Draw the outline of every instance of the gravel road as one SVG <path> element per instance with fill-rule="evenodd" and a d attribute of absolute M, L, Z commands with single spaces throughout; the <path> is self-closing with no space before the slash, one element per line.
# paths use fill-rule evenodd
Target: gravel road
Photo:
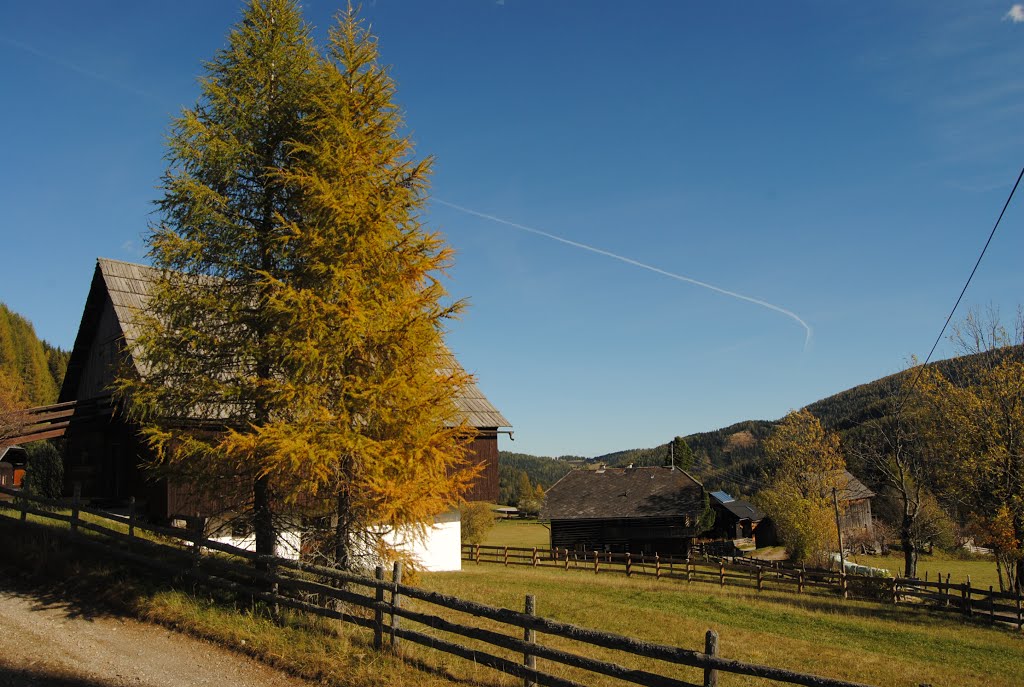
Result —
<path fill-rule="evenodd" d="M 0 589 L 0 687 L 181 687 L 197 685 L 272 687 L 307 687 L 311 684 L 291 677 L 241 655 L 161 627 L 115 616 L 86 614 L 65 603 Z"/>

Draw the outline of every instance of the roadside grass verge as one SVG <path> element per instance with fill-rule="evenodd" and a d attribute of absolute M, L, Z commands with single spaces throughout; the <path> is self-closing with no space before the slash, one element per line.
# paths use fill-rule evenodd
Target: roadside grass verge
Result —
<path fill-rule="evenodd" d="M 388 654 L 372 651 L 370 632 L 352 625 L 285 609 L 274 618 L 267 607 L 219 590 L 209 590 L 184 581 L 174 582 L 162 580 L 132 566 L 119 563 L 66 540 L 51 521 L 29 515 L 25 525 L 0 510 L 0 582 L 50 604 L 67 605 L 68 612 L 89 615 L 126 615 L 159 624 L 246 654 L 293 675 L 327 685 L 344 685 L 348 687 L 380 687 L 387 684 L 402 687 L 449 687 L 483 670 L 463 662 L 426 661 L 412 648 L 410 659 L 421 662 L 426 671 Z M 496 680 L 484 680 L 492 684 L 506 684 Z"/>
<path fill-rule="evenodd" d="M 705 630 L 714 629 L 720 633 L 720 651 L 725 657 L 888 687 L 915 687 L 921 684 L 959 686 L 1024 685 L 1024 639 L 1014 631 L 968 622 L 958 617 L 904 607 L 773 592 L 764 592 L 668 580 L 627 579 L 620 576 L 467 563 L 461 573 L 424 573 L 423 584 L 456 596 L 521 610 L 525 594 L 536 594 L 538 614 L 577 624 L 687 648 L 702 648 Z M 726 685 L 766 685 L 764 681 L 733 675 L 723 676 Z"/>

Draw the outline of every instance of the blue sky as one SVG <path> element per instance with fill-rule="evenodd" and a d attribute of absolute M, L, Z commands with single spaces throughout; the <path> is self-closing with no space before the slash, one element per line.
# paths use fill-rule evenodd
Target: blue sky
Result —
<path fill-rule="evenodd" d="M 927 353 L 1024 161 L 1024 8 L 1011 2 L 656 3 L 484 1 L 414 3 L 380 0 L 363 4 L 398 83 L 398 94 L 420 154 L 436 155 L 433 195 L 444 201 L 776 305 L 794 313 L 814 329 L 808 346 L 802 326 L 785 314 L 435 202 L 428 218 L 459 253 L 448 287 L 472 306 L 450 332 L 448 343 L 515 427 L 516 442 L 501 441 L 504 449 L 543 454 L 593 454 L 660 443 L 674 435 L 713 429 L 747 418 L 773 418 L 832 393 L 901 369 L 910 355 Z M 172 114 L 195 101 L 201 63 L 221 47 L 241 4 L 224 1 L 169 3 L 4 3 L 0 8 L 0 127 L 6 134 L 0 173 L 4 270 L 0 300 L 32 320 L 40 336 L 65 347 L 72 345 L 96 256 L 143 261 L 143 237 L 163 167 L 163 140 Z M 995 304 L 1008 316 L 1022 299 L 1024 197 L 1016 198 L 965 300 L 965 306 Z M 305 2 L 306 17 L 323 37 L 338 3 Z"/>

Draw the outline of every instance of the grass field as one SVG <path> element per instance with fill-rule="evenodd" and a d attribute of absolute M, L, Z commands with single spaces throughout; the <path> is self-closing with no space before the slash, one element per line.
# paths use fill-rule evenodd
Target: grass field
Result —
<path fill-rule="evenodd" d="M 531 547 L 545 548 L 549 546 L 549 528 L 535 520 L 514 520 L 498 520 L 493 528 L 489 531 L 484 544 L 490 546 Z"/>
<path fill-rule="evenodd" d="M 454 595 L 521 610 L 525 594 L 536 594 L 539 615 L 681 647 L 700 648 L 707 628 L 720 632 L 720 651 L 727 657 L 884 686 L 915 687 L 921 684 L 959 686 L 1024 685 L 1024 639 L 1014 631 L 968 623 L 957 617 L 901 607 L 768 592 L 762 593 L 679 581 L 630 579 L 581 572 L 466 564 L 463 572 L 423 574 L 422 584 Z M 723 677 L 723 685 L 767 684 L 762 681 L 731 675 Z M 543 638 L 556 646 L 567 646 L 560 640 Z M 590 648 L 594 655 L 608 658 L 601 650 Z M 693 679 L 697 676 L 683 671 L 682 679 Z"/>
<path fill-rule="evenodd" d="M 937 551 L 932 555 L 920 554 L 918 562 L 918 577 L 923 578 L 927 571 L 929 580 L 935 580 L 940 573 L 943 579 L 949 574 L 951 583 L 964 583 L 970 575 L 972 585 L 982 588 L 986 588 L 991 585 L 998 591 L 999 585 L 996 567 L 993 558 L 966 559 L 953 557 L 944 552 Z M 901 575 L 903 571 L 903 560 L 902 553 L 894 552 L 887 556 L 851 556 L 850 560 L 862 565 L 888 569 L 891 573 Z"/>

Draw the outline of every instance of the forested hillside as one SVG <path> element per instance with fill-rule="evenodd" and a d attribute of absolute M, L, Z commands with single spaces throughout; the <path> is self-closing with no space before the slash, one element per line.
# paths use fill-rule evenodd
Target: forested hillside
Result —
<path fill-rule="evenodd" d="M 21 404 L 29 406 L 45 405 L 55 401 L 66 370 L 69 353 L 51 345 L 37 337 L 33 326 L 27 319 L 12 311 L 0 302 L 0 378 L 3 392 L 13 395 Z"/>
<path fill-rule="evenodd" d="M 762 444 L 779 420 L 748 420 L 716 430 L 688 435 L 684 438 L 694 453 L 695 460 L 690 472 L 710 489 L 724 489 L 735 496 L 748 495 L 757 490 L 761 477 Z M 810 404 L 806 407 L 828 429 L 839 432 L 844 444 L 856 440 L 864 421 L 885 415 L 885 401 L 899 386 L 902 376 L 915 373 L 911 370 L 888 376 L 838 393 Z M 649 448 L 640 448 L 614 452 L 586 459 L 590 463 L 603 463 L 611 467 L 658 465 L 664 464 L 668 442 Z M 944 376 L 964 382 L 962 370 L 977 369 L 971 364 L 978 356 L 1007 355 L 1024 359 L 1024 347 L 1017 346 L 994 353 L 985 353 L 940 361 L 933 364 Z M 570 468 L 565 461 L 522 454 L 507 454 L 516 456 L 516 469 L 524 470 L 535 484 L 542 475 Z M 849 467 L 855 474 L 863 471 L 851 456 L 846 456 Z M 509 465 L 503 452 L 501 459 L 503 466 Z"/>

